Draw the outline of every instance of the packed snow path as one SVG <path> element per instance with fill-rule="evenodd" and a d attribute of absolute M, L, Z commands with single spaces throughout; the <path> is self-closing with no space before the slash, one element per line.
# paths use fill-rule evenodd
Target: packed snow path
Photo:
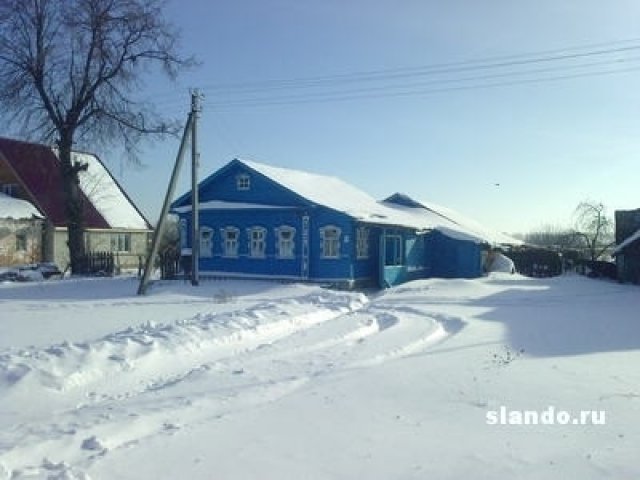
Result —
<path fill-rule="evenodd" d="M 621 475 L 637 471 L 623 460 L 639 430 L 622 427 L 625 419 L 638 418 L 637 372 L 626 366 L 609 372 L 611 359 L 623 354 L 638 360 L 637 289 L 578 278 L 534 281 L 508 276 L 495 276 L 489 279 L 415 282 L 368 298 L 360 293 L 325 290 L 318 287 L 247 282 L 210 282 L 195 290 L 177 283 L 156 286 L 148 297 L 133 297 L 134 281 L 125 279 L 50 282 L 0 287 L 3 316 L 0 322 L 0 478 L 354 478 L 363 474 L 371 478 L 421 478 L 432 473 L 441 478 L 485 467 L 496 473 L 524 476 L 536 456 L 503 430 L 510 427 L 487 427 L 484 417 L 487 410 L 508 403 L 514 408 L 545 407 L 559 388 L 573 393 L 554 397 L 562 408 L 614 408 L 623 413 L 601 429 L 582 427 L 579 450 L 591 452 L 582 461 L 547 470 L 547 479 L 577 470 L 586 479 L 611 471 Z M 565 440 L 578 432 L 533 428 L 532 442 Z M 599 445 L 600 435 L 616 437 L 617 445 Z M 469 449 L 481 437 L 494 439 L 497 451 L 484 441 Z M 597 389 L 583 381 L 586 372 L 599 383 Z M 611 317 L 608 325 L 603 324 L 605 309 Z"/>

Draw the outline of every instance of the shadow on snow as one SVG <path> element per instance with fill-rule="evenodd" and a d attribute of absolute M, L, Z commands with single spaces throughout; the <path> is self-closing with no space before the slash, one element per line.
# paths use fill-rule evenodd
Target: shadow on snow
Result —
<path fill-rule="evenodd" d="M 640 290 L 636 287 L 582 277 L 575 277 L 568 283 L 565 276 L 517 284 L 511 283 L 513 288 L 476 300 L 473 304 L 489 308 L 487 312 L 478 316 L 482 320 L 503 323 L 506 328 L 506 340 L 515 351 L 524 349 L 527 354 L 537 356 L 562 356 L 581 355 L 602 352 L 628 351 L 640 348 Z"/>

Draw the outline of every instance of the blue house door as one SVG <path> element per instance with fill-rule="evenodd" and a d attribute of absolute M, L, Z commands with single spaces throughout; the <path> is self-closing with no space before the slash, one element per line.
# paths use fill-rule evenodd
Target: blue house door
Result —
<path fill-rule="evenodd" d="M 404 261 L 404 250 L 403 246 L 404 242 L 402 235 L 383 231 L 380 238 L 380 274 L 379 283 L 382 288 L 387 288 L 402 283 L 406 281 L 407 271 Z"/>

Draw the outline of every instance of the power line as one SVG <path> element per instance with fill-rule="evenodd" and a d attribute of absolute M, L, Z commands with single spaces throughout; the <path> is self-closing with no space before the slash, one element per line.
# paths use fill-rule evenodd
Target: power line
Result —
<path fill-rule="evenodd" d="M 635 63 L 640 57 L 626 57 L 630 53 L 640 50 L 640 39 L 628 39 L 583 46 L 477 59 L 420 66 L 350 72 L 340 74 L 228 84 L 212 84 L 201 88 L 210 96 L 220 100 L 211 104 L 215 108 L 226 108 L 336 101 L 416 95 L 544 82 L 605 75 L 635 71 L 635 68 L 608 70 L 591 70 L 598 67 Z M 155 95 L 152 101 L 155 105 L 168 109 L 179 104 L 174 91 L 165 95 Z M 562 75 L 528 78 L 517 78 L 557 72 Z M 573 74 L 562 74 L 566 72 L 586 69 L 590 71 Z M 502 82 L 485 83 L 496 79 L 507 79 Z M 589 58 L 599 58 L 602 60 L 586 62 Z M 459 75 L 476 71 L 476 75 Z M 548 65 L 537 68 L 529 68 L 537 65 Z M 282 96 L 283 89 L 290 93 Z"/>
<path fill-rule="evenodd" d="M 199 82 L 202 88 L 210 91 L 225 90 L 243 90 L 255 88 L 262 89 L 301 87 L 305 85 L 315 86 L 315 82 L 343 81 L 347 82 L 354 81 L 381 80 L 386 76 L 401 75 L 434 74 L 449 73 L 451 69 L 465 68 L 470 69 L 504 68 L 508 66 L 525 65 L 529 63 L 535 63 L 577 59 L 597 55 L 603 55 L 626 52 L 640 49 L 640 38 L 633 38 L 614 41 L 586 44 L 577 46 L 528 52 L 508 55 L 494 56 L 443 63 L 431 64 L 419 66 L 411 66 L 340 73 L 339 74 L 245 82 L 203 84 Z M 149 94 L 155 99 L 174 98 L 177 92 L 173 90 Z"/>
<path fill-rule="evenodd" d="M 264 106 L 287 105 L 324 102 L 339 102 L 357 100 L 418 96 L 425 96 L 433 94 L 461 91 L 496 88 L 510 86 L 551 82 L 573 79 L 635 72 L 640 71 L 640 66 L 631 68 L 610 70 L 558 76 L 479 84 L 416 90 L 410 91 L 400 91 L 375 94 L 362 94 L 344 95 L 336 94 L 332 96 L 303 97 L 286 99 L 272 99 L 266 98 L 261 101 L 234 101 L 214 103 L 211 107 L 217 110 L 238 107 L 259 107 Z"/>
<path fill-rule="evenodd" d="M 252 97 L 231 99 L 227 101 L 216 102 L 217 105 L 223 105 L 233 103 L 249 103 L 266 99 L 271 100 L 282 100 L 302 98 L 309 98 L 330 96 L 336 94 L 372 93 L 378 91 L 387 91 L 402 88 L 414 88 L 443 85 L 476 81 L 480 80 L 484 81 L 494 79 L 515 77 L 545 73 L 564 72 L 578 69 L 607 66 L 640 61 L 640 57 L 633 57 L 635 58 L 598 62 L 594 62 L 586 64 L 563 66 L 557 66 L 519 71 L 505 72 L 456 78 L 438 79 L 420 82 L 385 85 L 373 87 L 365 87 L 353 89 L 342 89 L 335 91 L 315 92 L 282 96 Z M 583 72 L 586 73 L 596 73 L 598 72 Z"/>
<path fill-rule="evenodd" d="M 212 92 L 230 92 L 249 89 L 266 90 L 289 88 L 306 88 L 320 85 L 355 82 L 374 81 L 399 78 L 410 78 L 418 76 L 435 75 L 481 70 L 498 69 L 512 67 L 524 66 L 532 64 L 574 60 L 597 56 L 626 53 L 640 50 L 640 44 L 629 46 L 570 53 L 558 50 L 556 55 L 538 55 L 531 58 L 522 58 L 532 56 L 524 54 L 447 63 L 436 64 L 413 67 L 355 72 L 333 75 L 277 80 L 270 80 L 229 84 L 216 84 L 206 85 L 202 87 Z"/>

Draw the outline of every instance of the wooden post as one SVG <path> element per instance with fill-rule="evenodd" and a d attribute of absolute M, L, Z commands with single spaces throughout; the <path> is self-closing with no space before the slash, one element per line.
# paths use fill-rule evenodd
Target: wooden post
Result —
<path fill-rule="evenodd" d="M 164 232 L 166 225 L 166 220 L 171 201 L 173 197 L 180 169 L 183 161 L 185 148 L 191 132 L 193 117 L 192 113 L 190 113 L 185 127 L 174 167 L 158 222 L 154 234 L 152 242 L 151 251 L 147 259 L 143 275 L 138 288 L 137 294 L 141 295 L 145 294 L 158 251 L 160 240 Z"/>
<path fill-rule="evenodd" d="M 191 247 L 192 255 L 191 284 L 195 286 L 199 285 L 199 268 L 200 246 L 199 211 L 198 171 L 198 163 L 199 157 L 197 141 L 197 122 L 199 117 L 200 107 L 200 94 L 196 89 L 192 93 L 192 102 L 191 115 L 192 119 L 191 138 L 192 160 L 192 238 Z"/>

